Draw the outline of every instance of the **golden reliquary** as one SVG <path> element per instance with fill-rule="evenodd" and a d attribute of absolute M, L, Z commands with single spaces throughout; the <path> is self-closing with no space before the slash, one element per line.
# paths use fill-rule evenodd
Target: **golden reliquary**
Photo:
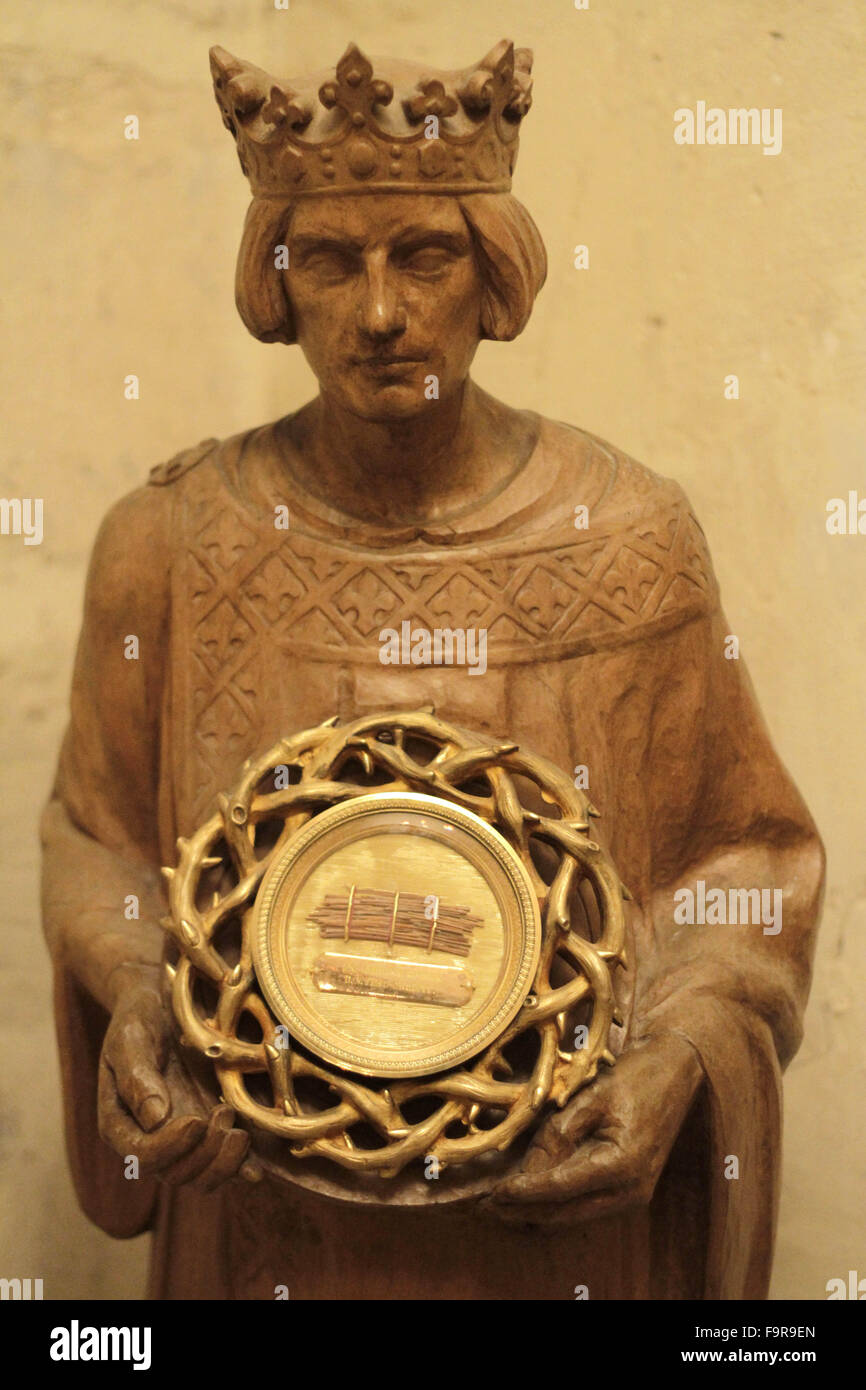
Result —
<path fill-rule="evenodd" d="M 611 1065 L 610 1027 L 619 1021 L 614 988 L 615 969 L 624 963 L 624 890 L 609 858 L 589 833 L 594 807 L 558 768 L 512 744 L 478 736 L 421 711 L 366 716 L 342 727 L 334 720 L 285 740 L 245 767 L 239 783 L 191 838 L 179 841 L 179 865 L 165 871 L 169 881 L 167 988 L 183 1045 L 214 1071 L 214 1088 L 255 1131 L 286 1140 L 291 1158 L 324 1157 L 344 1166 L 393 1176 L 412 1160 L 435 1157 L 443 1168 L 509 1146 L 552 1103 L 561 1106 L 605 1064 Z"/>

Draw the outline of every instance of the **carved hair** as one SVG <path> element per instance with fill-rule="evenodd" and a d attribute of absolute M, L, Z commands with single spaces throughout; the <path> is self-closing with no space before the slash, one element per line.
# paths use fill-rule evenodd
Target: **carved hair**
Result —
<path fill-rule="evenodd" d="M 484 287 L 480 326 L 482 338 L 503 341 L 514 339 L 527 323 L 536 296 L 546 277 L 546 255 L 539 231 L 523 205 L 509 193 L 479 193 L 456 197 L 471 234 Z M 236 302 L 241 318 L 253 336 L 265 342 L 295 343 L 296 338 L 291 305 L 285 291 L 282 273 L 275 267 L 275 248 L 285 242 L 294 205 L 256 197 L 248 209 L 236 270 Z"/>

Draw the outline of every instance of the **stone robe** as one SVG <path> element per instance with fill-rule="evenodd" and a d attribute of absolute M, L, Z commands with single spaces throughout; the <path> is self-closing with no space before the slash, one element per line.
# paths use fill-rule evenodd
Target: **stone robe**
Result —
<path fill-rule="evenodd" d="M 808 812 L 771 746 L 742 662 L 725 656 L 726 626 L 704 538 L 681 489 L 580 430 L 536 418 L 537 443 L 522 473 L 484 505 L 430 530 L 360 525 L 298 489 L 283 467 L 285 421 L 182 453 L 108 513 L 94 550 L 72 707 L 55 792 L 74 824 L 152 885 L 154 867 L 175 862 L 175 837 L 193 832 L 249 755 L 325 718 L 431 704 L 451 722 L 516 741 L 567 769 L 585 766 L 603 837 L 634 900 L 625 1041 L 671 1028 L 693 1043 L 706 1077 L 649 1207 L 572 1227 L 507 1226 L 460 1195 L 460 1176 L 440 1185 L 409 1174 L 394 1184 L 297 1163 L 297 1181 L 235 1182 L 212 1196 L 121 1178 L 121 1163 L 95 1133 L 95 1065 L 105 1021 L 55 953 L 70 1156 L 82 1205 L 95 1221 L 116 1235 L 155 1230 L 151 1293 L 158 1298 L 271 1298 L 280 1284 L 295 1298 L 572 1298 L 579 1284 L 594 1298 L 745 1298 L 766 1296 L 779 1183 L 781 1072 L 799 1044 L 822 881 L 822 849 Z M 710 886 L 783 890 L 783 929 L 771 936 L 758 925 L 676 926 L 673 893 L 701 879 Z M 409 619 L 413 627 L 487 629 L 488 671 L 381 664 L 380 633 Z M 123 637 L 139 635 L 140 660 L 123 660 Z M 288 505 L 289 530 L 275 526 L 276 508 Z M 738 1159 L 738 1179 L 724 1176 L 729 1155 Z"/>

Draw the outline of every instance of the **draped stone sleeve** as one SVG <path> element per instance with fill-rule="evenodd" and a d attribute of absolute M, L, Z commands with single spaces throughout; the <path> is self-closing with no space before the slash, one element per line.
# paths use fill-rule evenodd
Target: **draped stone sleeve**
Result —
<path fill-rule="evenodd" d="M 561 766 L 583 770 L 601 817 L 597 827 L 633 897 L 633 957 L 623 979 L 626 1047 L 665 1030 L 675 1030 L 697 1050 L 706 1082 L 652 1201 L 653 1297 L 683 1297 L 684 1272 L 703 1271 L 703 1292 L 684 1295 L 711 1299 L 765 1297 L 768 1286 L 778 1191 L 781 1073 L 799 1045 L 823 884 L 823 849 L 808 811 L 772 746 L 740 654 L 735 656 L 703 533 L 681 488 L 604 445 L 613 462 L 610 484 L 592 510 L 585 538 L 555 547 L 546 570 L 577 596 L 564 596 L 549 618 L 572 648 L 561 662 L 518 666 L 509 683 L 509 728 Z M 781 931 L 761 922 L 718 925 L 677 922 L 684 889 L 697 896 L 702 889 L 781 892 Z M 579 488 L 572 482 L 550 512 L 560 516 Z"/>
<path fill-rule="evenodd" d="M 143 488 L 117 504 L 102 524 L 91 560 L 71 698 L 71 715 L 51 799 L 43 817 L 43 919 L 54 969 L 56 1026 L 63 1090 L 68 1157 L 80 1203 L 90 1219 L 114 1236 L 132 1236 L 148 1226 L 155 1193 L 153 1181 L 124 1179 L 122 1158 L 102 1142 L 97 1131 L 97 1068 L 104 1032 L 122 975 L 130 966 L 156 970 L 162 946 L 158 921 L 164 910 L 159 874 L 158 821 L 161 710 L 166 693 L 163 676 L 168 617 L 168 492 Z M 138 918 L 129 918 L 131 896 L 138 899 Z"/>
<path fill-rule="evenodd" d="M 642 760 L 643 816 L 650 838 L 649 884 L 644 904 L 644 941 L 638 945 L 637 991 L 631 1038 L 671 1028 L 689 1040 L 700 1055 L 708 1086 L 710 1220 L 704 1297 L 734 1299 L 766 1297 L 775 1227 L 781 1145 L 781 1073 L 799 1046 L 824 880 L 824 850 L 809 812 L 773 748 L 743 662 L 732 656 L 731 631 L 717 602 L 709 610 L 653 644 L 653 659 L 634 671 L 633 690 L 644 690 L 647 737 Z M 699 906 L 715 888 L 725 893 L 724 924 L 690 923 L 686 888 L 693 896 L 696 917 L 715 915 Z M 738 896 L 732 913 L 730 890 L 767 890 L 765 919 L 756 921 L 758 899 Z M 773 892 L 781 893 L 781 924 L 772 921 Z"/>

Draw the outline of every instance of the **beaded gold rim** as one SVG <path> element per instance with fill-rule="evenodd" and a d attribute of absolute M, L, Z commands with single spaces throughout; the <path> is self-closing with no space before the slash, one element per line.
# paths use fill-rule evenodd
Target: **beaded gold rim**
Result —
<path fill-rule="evenodd" d="M 405 1077 L 429 1074 L 459 1064 L 480 1051 L 486 1041 L 505 1030 L 529 993 L 540 953 L 540 915 L 531 882 L 521 860 L 497 831 L 473 812 L 445 800 L 420 793 L 377 792 L 328 808 L 292 837 L 281 853 L 273 857 L 256 898 L 251 936 L 255 968 L 263 993 L 275 1016 L 321 1059 L 364 1075 Z M 409 1048 L 401 1042 L 399 1054 L 369 1042 L 362 1051 L 346 1044 L 346 1040 L 306 1008 L 289 970 L 281 969 L 273 937 L 282 936 L 282 923 L 274 921 L 274 905 L 290 871 L 296 870 L 316 843 L 352 826 L 363 833 L 365 821 L 397 816 L 405 822 L 405 832 L 423 837 L 422 823 L 430 817 L 471 838 L 469 845 L 489 860 L 482 872 L 496 872 L 510 900 L 504 910 L 508 968 L 479 1015 L 450 1039 L 448 1047 Z"/>

